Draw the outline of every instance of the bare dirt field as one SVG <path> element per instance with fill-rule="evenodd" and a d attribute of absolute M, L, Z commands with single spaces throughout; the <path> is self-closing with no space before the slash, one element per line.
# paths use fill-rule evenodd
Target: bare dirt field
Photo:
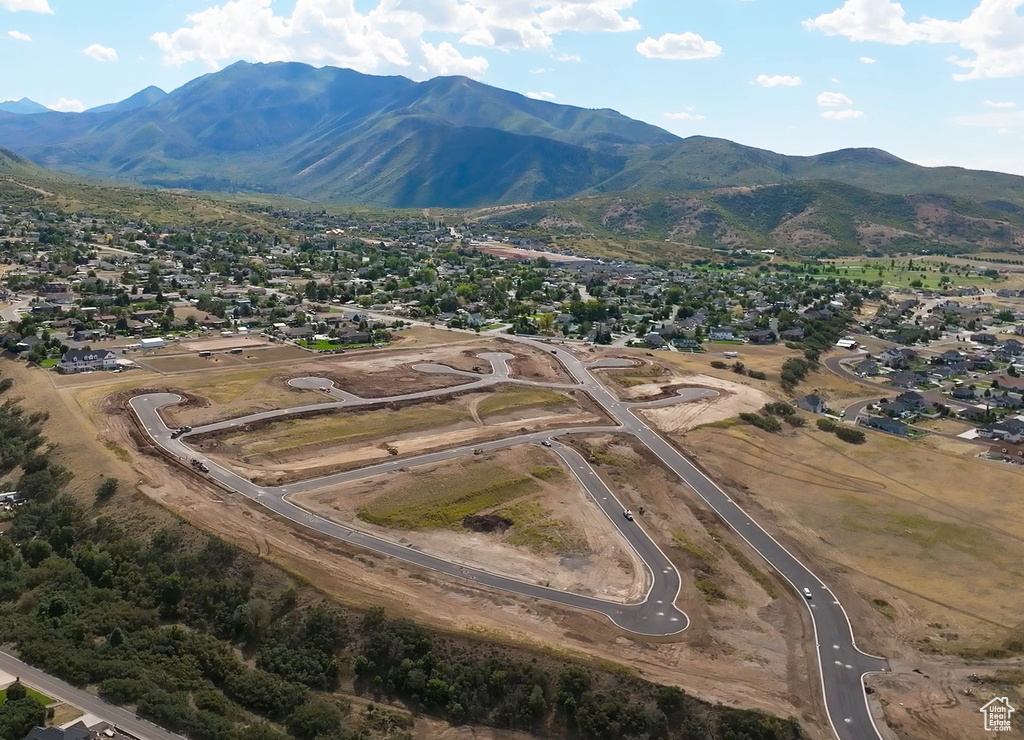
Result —
<path fill-rule="evenodd" d="M 701 354 L 664 352 L 652 353 L 641 350 L 617 348 L 598 352 L 592 357 L 619 357 L 631 359 L 640 364 L 633 368 L 599 370 L 599 374 L 609 380 L 609 385 L 624 398 L 656 397 L 662 391 L 643 386 L 705 385 L 710 377 L 735 385 L 747 386 L 773 397 L 769 400 L 788 399 L 779 386 L 779 373 L 783 362 L 790 357 L 802 357 L 802 352 L 788 349 L 783 345 L 758 346 L 742 345 L 720 345 L 740 353 L 738 358 L 724 358 L 720 352 Z M 818 394 L 827 400 L 842 400 L 866 397 L 865 387 L 840 377 L 822 367 L 812 372 L 794 395 Z M 734 372 L 730 367 L 738 361 L 747 369 L 767 373 L 767 381 L 756 380 Z M 713 361 L 725 362 L 729 367 L 720 370 L 710 366 Z M 693 376 L 700 376 L 704 382 L 692 381 Z"/>
<path fill-rule="evenodd" d="M 180 355 L 168 357 L 157 357 L 147 358 L 139 357 L 133 358 L 136 363 L 144 369 L 163 374 L 187 372 L 238 367 L 242 365 L 241 359 L 233 355 L 219 354 L 218 355 L 204 358 L 197 355 Z"/>
<path fill-rule="evenodd" d="M 548 390 L 510 386 L 491 392 L 469 392 L 450 397 L 407 402 L 371 409 L 344 409 L 323 414 L 267 421 L 249 428 L 231 429 L 192 439 L 195 445 L 218 461 L 259 483 L 278 483 L 317 476 L 389 458 L 391 448 L 401 455 L 420 454 L 434 449 L 467 444 L 533 430 L 597 422 L 601 420 L 585 397 Z"/>
<path fill-rule="evenodd" d="M 841 593 L 865 648 L 891 657 L 896 675 L 877 682 L 879 692 L 907 737 L 977 737 L 979 699 L 992 693 L 970 682 L 967 673 L 984 674 L 998 666 L 1014 668 L 1023 679 L 1019 657 L 996 664 L 977 663 L 966 671 L 962 655 L 980 661 L 1019 652 L 1021 616 L 1024 611 L 1024 501 L 1018 493 L 1024 488 L 1024 475 L 1017 470 L 976 459 L 977 448 L 937 437 L 912 442 L 871 432 L 864 446 L 852 446 L 816 430 L 791 431 L 773 436 L 743 425 L 726 429 L 705 428 L 689 432 L 680 442 L 719 480 L 725 482 L 748 508 L 807 554 L 807 561 L 827 566 L 827 578 Z M 1010 688 L 1019 695 L 1021 681 L 1010 681 Z"/>
<path fill-rule="evenodd" d="M 233 336 L 185 343 L 182 345 L 188 350 L 197 352 L 204 351 L 216 351 L 237 348 L 250 348 L 266 346 L 269 343 L 264 339 L 258 337 L 242 336 Z"/>
<path fill-rule="evenodd" d="M 639 599 L 647 588 L 647 570 L 574 477 L 561 464 L 559 457 L 539 446 L 527 445 L 484 455 L 372 478 L 338 489 L 324 490 L 292 497 L 295 502 L 323 516 L 472 566 L 560 589 L 625 601 Z"/>
<path fill-rule="evenodd" d="M 711 388 L 720 391 L 718 397 L 639 412 L 661 430 L 667 432 L 681 432 L 702 425 L 716 422 L 735 417 L 744 412 L 755 412 L 775 399 L 760 389 L 705 375 L 686 376 L 687 385 Z M 629 393 L 636 393 L 649 386 L 639 386 L 629 389 Z M 655 389 L 660 387 L 654 384 Z"/>

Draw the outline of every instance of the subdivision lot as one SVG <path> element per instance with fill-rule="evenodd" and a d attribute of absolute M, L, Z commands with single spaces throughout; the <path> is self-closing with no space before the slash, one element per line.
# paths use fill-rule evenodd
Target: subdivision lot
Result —
<path fill-rule="evenodd" d="M 255 481 L 279 483 L 316 476 L 387 458 L 390 454 L 417 454 L 430 450 L 473 443 L 532 430 L 597 422 L 603 420 L 584 396 L 542 389 L 507 386 L 491 391 L 479 391 L 363 408 L 350 408 L 272 420 L 193 437 L 189 443 Z"/>
<path fill-rule="evenodd" d="M 533 444 L 380 476 L 336 488 L 293 496 L 296 502 L 322 516 L 441 555 L 455 561 L 566 590 L 622 600 L 640 598 L 648 585 L 646 569 L 589 496 L 553 453 Z"/>
<path fill-rule="evenodd" d="M 134 357 L 134 361 L 142 368 L 159 373 L 175 373 L 206 370 L 216 370 L 241 366 L 242 362 L 237 356 L 226 354 L 220 354 L 209 357 L 201 357 L 196 354 L 162 357 Z"/>

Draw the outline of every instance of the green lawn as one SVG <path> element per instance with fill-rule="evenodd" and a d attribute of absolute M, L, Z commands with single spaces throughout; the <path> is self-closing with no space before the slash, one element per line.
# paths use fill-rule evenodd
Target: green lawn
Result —
<path fill-rule="evenodd" d="M 50 369 L 56 367 L 59 363 L 59 359 L 53 358 L 43 359 L 39 364 L 41 368 Z"/>
<path fill-rule="evenodd" d="M 46 706 L 56 703 L 56 700 L 30 687 L 26 686 L 26 691 L 28 696 L 35 699 Z M 6 699 L 7 690 L 5 689 L 0 690 L 0 704 L 7 700 Z"/>
<path fill-rule="evenodd" d="M 367 347 L 374 346 L 370 343 L 353 343 L 347 344 L 332 340 L 320 340 L 314 341 L 300 340 L 295 343 L 302 347 L 318 351 L 327 351 L 345 348 L 346 349 Z"/>

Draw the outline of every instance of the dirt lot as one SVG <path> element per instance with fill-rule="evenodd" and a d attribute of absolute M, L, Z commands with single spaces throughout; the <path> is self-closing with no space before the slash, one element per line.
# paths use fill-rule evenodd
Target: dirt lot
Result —
<path fill-rule="evenodd" d="M 878 683 L 880 693 L 910 737 L 977 737 L 979 700 L 963 695 L 971 686 L 966 673 L 983 673 L 992 666 L 975 665 L 968 672 L 959 656 L 985 657 L 1019 634 L 1024 604 L 1024 574 L 1019 565 L 1024 554 L 1024 477 L 1019 470 L 976 459 L 977 448 L 937 437 L 911 442 L 871 432 L 864 446 L 851 446 L 814 429 L 772 436 L 743 425 L 727 429 L 704 428 L 688 433 L 682 443 L 712 474 L 732 487 L 743 503 L 808 554 L 808 561 L 827 565 L 827 579 L 837 586 L 867 649 L 892 657 L 896 675 Z M 977 698 L 992 694 L 976 686 L 972 690 Z"/>
<path fill-rule="evenodd" d="M 624 398 L 656 397 L 661 391 L 654 388 L 681 384 L 698 385 L 720 388 L 726 386 L 709 384 L 710 377 L 734 386 L 745 386 L 771 396 L 771 400 L 792 400 L 783 393 L 778 382 L 781 365 L 787 358 L 803 356 L 799 351 L 789 349 L 782 345 L 761 346 L 719 345 L 740 353 L 738 358 L 724 358 L 720 352 L 701 354 L 663 352 L 651 353 L 640 350 L 618 348 L 596 352 L 592 357 L 625 357 L 640 363 L 634 368 L 598 370 L 598 374 L 608 379 L 611 387 Z M 810 374 L 793 395 L 817 394 L 828 400 L 859 399 L 867 396 L 863 386 L 840 377 L 822 367 L 818 371 Z M 763 371 L 768 377 L 766 381 L 756 380 L 734 372 L 730 366 L 740 361 L 747 370 Z M 710 366 L 712 361 L 726 362 L 730 368 L 718 369 Z"/>
<path fill-rule="evenodd" d="M 236 348 L 243 348 L 247 349 L 266 346 L 269 343 L 264 339 L 258 337 L 240 336 L 233 336 L 214 339 L 209 339 L 200 341 L 188 342 L 182 345 L 185 349 L 196 352 L 205 351 L 219 351 Z"/>
<path fill-rule="evenodd" d="M 237 367 L 242 365 L 240 358 L 234 355 L 222 354 L 204 358 L 193 354 L 167 357 L 157 357 L 147 358 L 139 357 L 133 358 L 141 368 L 163 374 L 168 374 L 221 369 Z"/>
<path fill-rule="evenodd" d="M 274 420 L 249 428 L 227 430 L 193 439 L 196 446 L 218 461 L 261 483 L 278 483 L 308 478 L 390 457 L 389 446 L 402 455 L 420 454 L 430 450 L 476 442 L 531 430 L 596 422 L 601 420 L 584 397 L 540 389 L 526 389 L 511 386 L 495 391 L 463 393 L 457 396 L 396 404 L 370 410 L 351 409 L 298 418 Z"/>
<path fill-rule="evenodd" d="M 564 590 L 626 601 L 640 598 L 647 588 L 645 568 L 579 483 L 561 464 L 559 457 L 540 447 L 528 445 L 480 456 L 376 477 L 345 487 L 294 496 L 292 500 L 326 517 L 466 564 Z M 479 519 L 466 521 L 465 517 L 477 515 Z M 485 522 L 495 530 L 483 531 Z"/>

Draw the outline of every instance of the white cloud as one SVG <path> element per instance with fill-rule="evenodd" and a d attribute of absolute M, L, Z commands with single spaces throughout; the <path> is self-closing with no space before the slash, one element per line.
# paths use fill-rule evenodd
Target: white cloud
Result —
<path fill-rule="evenodd" d="M 683 111 L 685 112 L 667 113 L 663 114 L 667 118 L 675 120 L 700 121 L 705 119 L 704 115 Z"/>
<path fill-rule="evenodd" d="M 28 42 L 32 41 L 32 39 L 29 35 L 16 30 L 11 30 L 6 33 L 11 38 L 21 41 Z"/>
<path fill-rule="evenodd" d="M 657 39 L 649 37 L 637 45 L 637 51 L 643 56 L 650 58 L 656 58 L 676 60 L 692 60 L 713 58 L 719 56 L 722 52 L 722 47 L 715 42 L 706 40 L 696 33 L 687 32 L 680 34 L 665 34 Z"/>
<path fill-rule="evenodd" d="M 16 12 L 22 11 L 49 14 L 53 14 L 53 10 L 49 5 L 47 0 L 0 0 L 0 9 Z"/>
<path fill-rule="evenodd" d="M 1007 128 L 1024 126 L 1024 111 L 1005 111 L 977 115 L 961 116 L 952 119 L 954 124 L 963 126 L 993 128 Z"/>
<path fill-rule="evenodd" d="M 294 0 L 292 10 L 277 12 L 272 0 L 229 0 L 187 16 L 184 26 L 173 31 L 154 33 L 150 38 L 161 50 L 164 63 L 178 66 L 198 60 L 217 70 L 224 63 L 241 58 L 256 62 L 293 61 L 344 66 L 371 73 L 396 72 L 419 78 L 440 74 L 462 74 L 479 78 L 489 67 L 483 56 L 465 56 L 455 44 L 504 50 L 553 50 L 554 37 L 564 32 L 601 33 L 639 30 L 640 22 L 626 13 L 638 0 L 368 0 L 366 10 L 357 10 L 353 0 Z M 578 56 L 562 54 L 559 61 L 580 61 Z M 428 33 L 433 43 L 423 40 Z"/>
<path fill-rule="evenodd" d="M 529 70 L 529 74 L 541 74 L 553 72 L 554 70 L 550 68 L 538 68 Z"/>
<path fill-rule="evenodd" d="M 60 98 L 57 102 L 48 106 L 46 106 L 55 111 L 66 112 L 81 112 L 85 110 L 85 106 L 79 101 L 75 99 Z"/>
<path fill-rule="evenodd" d="M 866 64 L 875 64 L 877 60 L 871 57 L 863 56 L 858 58 L 860 62 Z"/>
<path fill-rule="evenodd" d="M 581 56 L 567 53 L 563 53 L 556 57 L 556 61 L 561 62 L 572 62 L 577 63 L 582 61 Z"/>
<path fill-rule="evenodd" d="M 83 49 L 83 54 L 92 59 L 99 62 L 116 62 L 118 59 L 117 51 L 112 48 L 103 46 L 99 44 L 93 44 Z"/>
<path fill-rule="evenodd" d="M 986 100 L 982 103 L 989 107 L 1000 109 L 1007 109 L 1016 107 L 1016 103 L 1012 101 L 996 101 Z"/>
<path fill-rule="evenodd" d="M 829 110 L 821 112 L 821 117 L 826 119 L 835 120 L 843 120 L 863 118 L 865 114 L 862 110 L 847 109 L 845 110 Z"/>
<path fill-rule="evenodd" d="M 1015 133 L 1013 129 L 1007 128 L 1001 128 L 997 130 L 997 134 L 1004 135 L 1011 135 Z"/>
<path fill-rule="evenodd" d="M 892 0 L 847 0 L 838 10 L 804 21 L 805 29 L 821 31 L 827 35 L 841 35 L 853 41 L 865 41 L 904 46 L 913 43 L 954 44 L 973 54 L 971 58 L 948 57 L 948 61 L 967 71 L 952 75 L 958 81 L 991 78 L 1003 78 L 1024 75 L 1024 18 L 1017 13 L 1024 0 L 980 0 L 976 8 L 963 20 L 942 20 L 925 16 L 918 21 L 908 23 L 903 6 Z"/>
<path fill-rule="evenodd" d="M 536 100 L 552 100 L 556 97 L 553 93 L 547 92 L 526 92 L 525 95 L 527 97 Z"/>
<path fill-rule="evenodd" d="M 817 104 L 822 107 L 838 107 L 852 105 L 853 101 L 849 97 L 842 93 L 836 92 L 821 92 L 817 98 Z"/>
<path fill-rule="evenodd" d="M 801 85 L 802 81 L 799 76 L 781 75 L 776 75 L 770 76 L 761 74 L 754 81 L 759 85 L 766 88 L 779 87 L 795 87 Z"/>

